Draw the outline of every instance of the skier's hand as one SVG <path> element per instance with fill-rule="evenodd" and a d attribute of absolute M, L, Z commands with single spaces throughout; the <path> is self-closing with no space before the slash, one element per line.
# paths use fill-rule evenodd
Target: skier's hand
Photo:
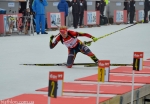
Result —
<path fill-rule="evenodd" d="M 50 38 L 50 42 L 52 42 L 54 37 L 54 35 L 51 35 Z"/>
<path fill-rule="evenodd" d="M 93 37 L 92 38 L 95 43 L 98 39 L 99 38 Z"/>
<path fill-rule="evenodd" d="M 87 42 L 86 44 L 87 46 L 91 46 L 91 42 Z"/>
<path fill-rule="evenodd" d="M 88 42 L 84 41 L 84 44 L 88 46 L 90 46 L 92 42 Z"/>

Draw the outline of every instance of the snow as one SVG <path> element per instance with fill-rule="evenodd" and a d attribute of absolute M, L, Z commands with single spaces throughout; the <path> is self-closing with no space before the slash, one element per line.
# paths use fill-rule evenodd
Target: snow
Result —
<path fill-rule="evenodd" d="M 27 64 L 40 63 L 61 63 L 66 62 L 67 58 L 68 51 L 66 47 L 60 43 L 53 49 L 49 49 L 49 38 L 51 34 L 56 35 L 59 31 L 49 31 L 49 35 L 42 35 L 20 36 L 16 36 L 0 37 L 0 100 L 12 97 L 24 93 L 33 92 L 37 89 L 48 86 L 48 77 L 49 71 L 64 71 L 65 75 L 64 80 L 66 82 L 70 82 L 74 81 L 74 79 L 90 75 L 97 73 L 97 67 L 89 68 L 81 66 L 73 66 L 73 68 L 69 69 L 64 66 L 24 66 L 18 64 L 22 64 L 29 63 Z M 89 47 L 96 56 L 101 60 L 109 60 L 113 63 L 124 64 L 129 64 L 133 62 L 133 52 L 144 52 L 144 60 L 150 57 L 150 47 L 149 49 L 150 41 L 150 23 L 146 24 L 138 24 L 136 25 L 101 39 L 94 43 Z M 96 37 L 99 37 L 131 25 L 132 24 L 122 25 L 113 25 L 97 27 L 89 28 L 80 28 L 75 30 L 79 32 L 86 32 L 91 34 Z M 80 63 L 78 62 L 94 62 L 90 58 L 80 53 L 79 52 L 74 62 Z M 85 41 L 92 40 L 85 37 L 80 37 L 81 41 Z M 73 30 L 75 29 L 71 28 L 69 29 Z"/>

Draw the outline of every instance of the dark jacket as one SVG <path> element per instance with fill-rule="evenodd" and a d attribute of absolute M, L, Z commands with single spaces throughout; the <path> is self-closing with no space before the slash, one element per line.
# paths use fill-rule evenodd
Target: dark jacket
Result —
<path fill-rule="evenodd" d="M 32 8 L 33 0 L 29 0 L 29 4 L 30 12 L 34 12 Z"/>
<path fill-rule="evenodd" d="M 104 9 L 106 5 L 106 3 L 102 0 L 100 2 L 100 14 L 103 15 L 104 15 L 103 12 L 104 14 Z"/>
<path fill-rule="evenodd" d="M 130 1 L 130 11 L 135 11 L 135 1 Z"/>
<path fill-rule="evenodd" d="M 147 0 L 145 0 L 144 5 L 144 10 L 147 11 L 149 10 L 149 1 Z"/>
<path fill-rule="evenodd" d="M 33 11 L 37 14 L 45 14 L 45 6 L 49 5 L 48 4 L 46 0 L 34 0 L 32 4 L 32 7 Z"/>
<path fill-rule="evenodd" d="M 99 6 L 97 2 L 96 9 L 96 11 L 100 10 L 100 4 Z"/>
<path fill-rule="evenodd" d="M 69 9 L 71 6 L 71 1 L 66 1 L 68 4 Z"/>
<path fill-rule="evenodd" d="M 149 12 L 150 10 L 150 0 L 149 2 Z"/>
<path fill-rule="evenodd" d="M 66 0 L 60 0 L 59 5 L 58 3 L 57 7 L 60 13 L 61 12 L 65 12 L 65 16 L 68 16 L 68 2 L 67 4 Z"/>
<path fill-rule="evenodd" d="M 76 0 L 76 2 L 72 1 L 72 13 L 79 13 L 80 11 L 80 3 Z"/>
<path fill-rule="evenodd" d="M 87 2 L 84 0 L 80 0 L 80 12 L 88 11 L 87 10 Z"/>
<path fill-rule="evenodd" d="M 129 6 L 129 2 L 124 2 L 124 10 L 127 10 L 128 13 L 130 10 Z"/>

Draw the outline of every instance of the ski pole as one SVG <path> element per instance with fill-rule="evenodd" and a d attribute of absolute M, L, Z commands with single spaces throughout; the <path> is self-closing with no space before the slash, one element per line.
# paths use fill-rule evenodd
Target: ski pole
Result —
<path fill-rule="evenodd" d="M 110 33 L 108 34 L 103 35 L 105 36 L 98 37 L 98 40 L 102 38 L 104 38 L 118 32 L 128 28 L 133 26 L 139 23 L 137 22 L 131 25 L 121 29 Z M 84 41 L 85 46 L 87 44 L 92 44 L 90 43 L 94 41 L 92 41 Z"/>
<path fill-rule="evenodd" d="M 54 22 L 56 21 L 52 21 L 51 23 L 58 27 L 59 29 L 60 27 Z"/>

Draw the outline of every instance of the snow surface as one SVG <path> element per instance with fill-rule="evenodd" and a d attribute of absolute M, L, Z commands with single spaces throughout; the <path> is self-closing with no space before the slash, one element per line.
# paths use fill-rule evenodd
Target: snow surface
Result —
<path fill-rule="evenodd" d="M 73 66 L 73 68 L 69 69 L 64 66 L 24 66 L 18 64 L 22 64 L 29 63 L 27 64 L 40 63 L 61 63 L 66 62 L 67 58 L 68 51 L 66 47 L 60 43 L 53 49 L 49 49 L 49 38 L 51 34 L 56 35 L 59 31 L 49 31 L 49 35 L 16 36 L 0 37 L 0 100 L 12 97 L 24 93 L 33 92 L 37 89 L 42 88 L 48 86 L 48 77 L 49 71 L 64 71 L 65 75 L 64 82 L 70 82 L 74 81 L 74 79 L 90 75 L 97 73 L 97 67 L 89 68 L 81 66 Z M 144 60 L 150 57 L 150 23 L 148 24 L 138 24 L 129 28 L 116 33 L 106 37 L 94 43 L 89 47 L 96 56 L 101 60 L 109 60 L 113 63 L 124 64 L 129 64 L 133 62 L 133 52 L 144 52 Z M 89 33 L 96 37 L 99 37 L 123 28 L 132 24 L 126 25 L 113 25 L 97 27 L 89 28 L 80 28 L 75 30 L 76 31 Z M 85 55 L 78 53 L 77 58 L 76 56 L 75 62 L 79 63 L 80 62 L 94 62 L 90 58 Z M 83 41 L 87 41 L 92 39 L 84 37 L 79 37 Z M 69 29 L 74 30 L 73 28 Z"/>

